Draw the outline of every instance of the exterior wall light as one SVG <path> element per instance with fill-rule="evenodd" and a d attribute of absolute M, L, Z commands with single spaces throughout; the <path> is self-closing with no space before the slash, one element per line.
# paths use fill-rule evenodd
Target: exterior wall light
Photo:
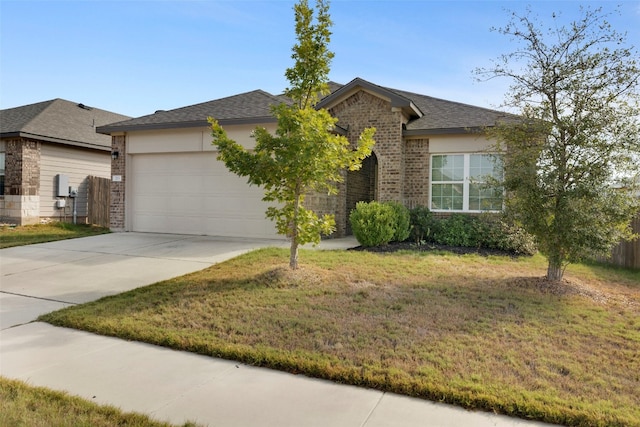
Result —
<path fill-rule="evenodd" d="M 119 152 L 118 151 L 114 151 L 111 153 L 111 157 L 113 160 L 117 160 L 119 156 Z"/>

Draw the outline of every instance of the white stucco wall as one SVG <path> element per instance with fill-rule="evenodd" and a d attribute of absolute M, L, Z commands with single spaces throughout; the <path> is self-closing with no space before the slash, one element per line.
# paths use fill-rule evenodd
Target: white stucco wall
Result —
<path fill-rule="evenodd" d="M 211 132 L 209 128 L 196 128 L 192 129 L 166 130 L 131 132 L 127 134 L 127 154 L 160 153 L 182 152 L 215 151 L 215 147 L 212 144 Z M 235 125 L 233 126 L 225 126 L 224 128 L 228 136 L 247 149 L 252 149 L 255 145 L 255 140 L 250 136 L 256 125 Z M 262 127 L 264 127 L 271 132 L 275 132 L 276 124 L 267 124 Z"/>
<path fill-rule="evenodd" d="M 429 151 L 431 154 L 446 153 L 469 153 L 486 151 L 488 152 L 492 151 L 494 143 L 481 135 L 475 135 L 445 135 L 429 136 Z"/>

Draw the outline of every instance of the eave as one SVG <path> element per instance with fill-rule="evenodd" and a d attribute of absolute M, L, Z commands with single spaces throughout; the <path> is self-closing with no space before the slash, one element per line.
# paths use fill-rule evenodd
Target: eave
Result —
<path fill-rule="evenodd" d="M 119 132 L 127 132 L 153 130 L 181 129 L 190 128 L 201 128 L 210 126 L 207 120 L 199 120 L 195 121 L 168 122 L 158 123 L 154 123 L 127 125 L 110 125 L 100 126 L 96 128 L 96 132 L 107 135 Z M 262 117 L 222 119 L 218 120 L 219 124 L 223 126 L 234 125 L 257 125 L 269 123 L 276 123 L 277 121 L 273 116 L 265 116 Z"/>
<path fill-rule="evenodd" d="M 19 132 L 8 132 L 0 133 L 0 138 L 23 138 L 36 140 L 54 143 L 63 145 L 79 147 L 96 150 L 105 151 L 110 151 L 111 149 L 110 145 L 101 145 L 78 141 L 69 140 L 41 135 L 17 131 Z"/>

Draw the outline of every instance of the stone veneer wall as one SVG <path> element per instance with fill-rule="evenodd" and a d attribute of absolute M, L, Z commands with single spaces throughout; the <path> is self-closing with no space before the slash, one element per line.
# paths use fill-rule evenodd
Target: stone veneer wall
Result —
<path fill-rule="evenodd" d="M 41 146 L 39 141 L 22 138 L 6 140 L 5 165 L 5 184 L 4 207 L 1 220 L 21 225 L 38 223 L 40 219 L 40 202 L 39 191 Z"/>
<path fill-rule="evenodd" d="M 426 137 L 419 139 L 406 139 L 406 155 L 404 173 L 404 185 L 405 205 L 410 208 L 418 206 L 423 206 L 427 207 L 429 204 L 429 170 L 430 166 L 429 147 L 429 141 Z"/>
<path fill-rule="evenodd" d="M 116 150 L 119 154 L 118 159 L 111 159 L 111 176 L 112 174 L 111 187 L 110 218 L 110 229 L 113 231 L 124 231 L 126 227 L 125 218 L 125 198 L 126 176 L 126 135 L 119 135 L 117 136 L 112 136 L 112 152 Z M 121 176 L 121 182 L 115 182 L 112 177 L 116 175 Z"/>

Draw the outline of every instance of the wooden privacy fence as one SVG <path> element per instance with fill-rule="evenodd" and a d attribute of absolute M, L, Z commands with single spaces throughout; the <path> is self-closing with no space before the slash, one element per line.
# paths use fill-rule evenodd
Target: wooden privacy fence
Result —
<path fill-rule="evenodd" d="M 622 267 L 640 269 L 640 238 L 633 241 L 624 241 L 619 244 L 612 250 L 612 254 L 610 259 L 603 261 Z M 638 213 L 632 221 L 631 225 L 634 233 L 636 234 L 640 234 L 640 213 Z"/>
<path fill-rule="evenodd" d="M 104 227 L 109 227 L 110 188 L 111 179 L 92 176 L 88 176 L 88 223 Z"/>

